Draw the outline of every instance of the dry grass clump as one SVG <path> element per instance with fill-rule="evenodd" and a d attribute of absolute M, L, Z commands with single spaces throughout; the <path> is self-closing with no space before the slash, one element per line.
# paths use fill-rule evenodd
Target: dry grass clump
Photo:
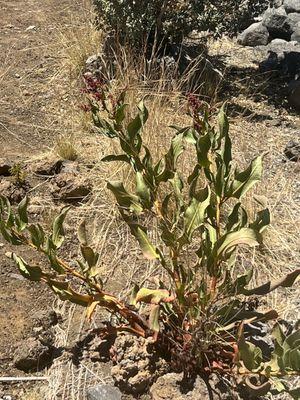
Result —
<path fill-rule="evenodd" d="M 66 136 L 60 136 L 57 140 L 56 145 L 54 149 L 55 153 L 59 156 L 64 160 L 66 160 L 75 161 L 78 157 L 78 148 L 77 150 L 76 145 L 74 142 L 74 137 L 70 136 L 64 137 Z"/>

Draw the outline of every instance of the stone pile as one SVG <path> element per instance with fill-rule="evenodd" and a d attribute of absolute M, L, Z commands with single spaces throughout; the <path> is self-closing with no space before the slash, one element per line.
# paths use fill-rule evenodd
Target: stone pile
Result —
<path fill-rule="evenodd" d="M 251 25 L 239 35 L 238 40 L 239 43 L 245 46 L 255 46 L 266 45 L 274 39 L 278 39 L 295 42 L 295 44 L 300 43 L 300 0 L 279 0 L 277 3 L 277 7 L 268 8 L 260 18 L 260 21 L 256 22 Z"/>

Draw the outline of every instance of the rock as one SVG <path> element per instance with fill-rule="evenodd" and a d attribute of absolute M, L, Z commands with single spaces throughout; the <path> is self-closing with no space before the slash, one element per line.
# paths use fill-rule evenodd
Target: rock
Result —
<path fill-rule="evenodd" d="M 288 94 L 288 99 L 289 105 L 299 112 L 300 112 L 300 80 L 294 80 L 290 82 L 288 88 L 289 93 Z"/>
<path fill-rule="evenodd" d="M 48 176 L 52 176 L 58 174 L 61 170 L 63 162 L 61 159 L 53 158 L 55 159 L 46 159 L 39 161 L 32 166 L 34 167 L 31 168 L 33 172 L 39 175 Z"/>
<path fill-rule="evenodd" d="M 270 47 L 275 46 L 285 46 L 288 42 L 286 40 L 278 38 L 274 39 L 270 42 Z"/>
<path fill-rule="evenodd" d="M 5 176 L 10 176 L 10 170 L 12 166 L 12 163 L 7 160 L 4 159 L 0 159 L 0 175 Z"/>
<path fill-rule="evenodd" d="M 81 178 L 74 174 L 64 173 L 65 174 L 60 174 L 56 177 L 51 191 L 54 196 L 58 199 L 67 202 L 77 202 L 81 201 L 91 193 L 92 187 L 89 181 L 88 182 L 85 178 Z"/>
<path fill-rule="evenodd" d="M 87 389 L 87 400 L 121 400 L 122 394 L 119 389 L 111 385 L 107 384 L 101 384 Z"/>
<path fill-rule="evenodd" d="M 290 40 L 292 32 L 291 28 L 288 22 L 287 14 L 283 6 L 278 8 L 271 8 L 266 11 L 263 17 L 262 23 L 267 29 L 272 38 L 279 38 L 287 40 Z"/>
<path fill-rule="evenodd" d="M 10 179 L 11 178 L 4 178 L 0 180 L 0 192 L 3 196 L 7 197 L 12 204 L 18 203 L 25 197 L 27 188 L 24 186 L 17 185 L 13 183 Z"/>
<path fill-rule="evenodd" d="M 145 392 L 150 385 L 160 376 L 168 371 L 168 363 L 157 354 L 153 346 L 149 340 L 141 338 L 137 338 L 129 335 L 122 335 L 117 337 L 114 346 L 117 350 L 117 356 L 116 365 L 112 367 L 111 374 L 116 385 L 123 391 L 127 393 L 139 394 Z"/>
<path fill-rule="evenodd" d="M 296 12 L 300 13 L 300 0 L 284 0 L 283 5 L 287 13 L 292 13 Z"/>
<path fill-rule="evenodd" d="M 294 29 L 293 34 L 292 32 L 291 38 L 292 40 L 297 42 L 300 43 L 300 22 L 298 22 Z"/>
<path fill-rule="evenodd" d="M 111 385 L 104 384 L 100 385 L 99 385 L 88 388 L 87 393 L 87 400 L 121 400 L 122 394 L 119 389 Z"/>
<path fill-rule="evenodd" d="M 174 373 L 170 373 L 163 376 L 159 377 L 155 383 L 151 386 L 150 391 L 153 400 L 200 400 L 209 399 L 209 392 L 207 386 L 203 380 L 198 377 L 190 389 L 190 391 L 188 387 L 184 387 L 184 382 L 182 382 L 183 374 Z"/>
<path fill-rule="evenodd" d="M 48 346 L 43 345 L 40 341 L 35 338 L 30 338 L 21 342 L 17 348 L 14 355 L 14 363 L 15 367 L 21 370 L 26 372 L 36 370 L 40 370 L 44 368 L 48 364 L 49 364 L 52 358 L 52 352 Z"/>
<path fill-rule="evenodd" d="M 77 161 L 64 160 L 62 163 L 61 170 L 60 172 L 63 173 L 67 173 L 77 175 L 75 174 L 79 174 L 79 165 Z"/>
<path fill-rule="evenodd" d="M 288 23 L 290 27 L 292 32 L 294 32 L 297 24 L 300 22 L 300 13 L 289 13 L 287 19 L 287 23 Z"/>
<path fill-rule="evenodd" d="M 290 141 L 285 148 L 284 153 L 287 158 L 291 161 L 292 161 L 296 162 L 300 160 L 300 143 L 298 143 L 294 141 Z"/>
<path fill-rule="evenodd" d="M 60 317 L 54 310 L 50 309 L 46 310 L 42 310 L 38 311 L 33 315 L 34 325 L 36 327 L 41 327 L 46 330 L 56 325 L 59 321 Z"/>
<path fill-rule="evenodd" d="M 267 28 L 260 22 L 256 22 L 251 25 L 238 36 L 238 43 L 244 46 L 250 46 L 252 47 L 261 45 L 265 45 L 268 43 L 269 37 L 269 33 Z"/>

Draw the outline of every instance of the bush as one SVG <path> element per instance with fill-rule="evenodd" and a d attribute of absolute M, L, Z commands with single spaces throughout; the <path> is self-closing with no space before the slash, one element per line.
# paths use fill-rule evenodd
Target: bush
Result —
<path fill-rule="evenodd" d="M 278 322 L 274 323 L 270 333 L 275 346 L 270 346 L 267 352 L 252 335 L 260 335 L 260 327 L 279 318 L 275 310 L 259 310 L 260 301 L 251 296 L 264 296 L 278 288 L 291 286 L 300 274 L 300 268 L 277 280 L 270 280 L 257 287 L 251 284 L 253 273 L 251 268 L 243 275 L 238 274 L 237 256 L 241 245 L 253 247 L 262 244 L 264 230 L 270 222 L 269 209 L 262 209 L 251 219 L 243 204 L 243 197 L 260 180 L 262 173 L 262 156 L 257 157 L 241 172 L 234 165 L 228 120 L 223 107 L 217 115 L 191 94 L 188 99 L 192 124 L 187 127 L 173 127 L 174 134 L 166 154 L 156 161 L 143 140 L 143 129 L 149 117 L 144 101 L 139 104 L 134 119 L 128 115 L 124 92 L 116 97 L 109 92 L 109 87 L 101 81 L 88 77 L 86 87 L 90 109 L 97 132 L 120 144 L 120 153 L 106 156 L 102 162 L 121 162 L 129 165 L 135 178 L 135 188 L 131 192 L 126 189 L 123 182 L 115 181 L 106 184 L 115 197 L 121 217 L 136 240 L 145 259 L 156 263 L 165 274 L 165 279 L 156 286 L 134 285 L 130 299 L 121 300 L 107 291 L 98 270 L 99 254 L 89 246 L 84 223 L 80 225 L 78 233 L 81 255 L 75 263 L 62 260 L 60 250 L 65 240 L 63 225 L 69 208 L 64 208 L 54 221 L 52 230 L 48 235 L 38 223 L 29 223 L 27 213 L 28 201 L 25 197 L 14 213 L 7 199 L 0 197 L 0 229 L 4 238 L 12 245 L 27 245 L 46 257 L 50 268 L 46 269 L 44 264 L 33 265 L 13 252 L 12 257 L 24 277 L 47 284 L 60 298 L 86 307 L 88 318 L 92 317 L 96 307 L 103 307 L 114 316 L 107 328 L 101 330 L 102 334 L 116 334 L 122 330 L 143 337 L 152 337 L 154 346 L 165 355 L 170 364 L 170 369 L 183 371 L 186 378 L 194 378 L 198 375 L 206 377 L 215 372 L 222 376 L 229 375 L 243 386 L 248 398 L 258 398 L 270 392 L 278 393 L 290 390 L 282 378 L 300 373 L 299 326 L 287 331 Z M 180 160 L 185 151 L 195 156 L 192 171 L 180 169 Z M 295 399 L 299 394 L 299 389 L 289 391 Z M 216 116 L 219 120 L 216 125 L 212 123 Z M 149 235 L 150 229 L 155 229 L 154 235 Z"/>
<path fill-rule="evenodd" d="M 268 7 L 272 0 L 255 1 L 247 0 L 242 2 L 237 0 L 210 1 L 206 0 L 155 0 L 151 1 L 145 0 L 94 0 L 98 13 L 100 25 L 106 28 L 119 38 L 122 44 L 127 43 L 133 47 L 140 51 L 142 46 L 147 42 L 153 44 L 156 38 L 158 45 L 163 42 L 174 43 L 181 43 L 182 39 L 193 31 L 198 31 L 209 30 L 215 34 L 219 34 L 225 32 L 230 34 L 235 33 L 251 22 L 255 16 L 259 15 L 262 11 Z"/>

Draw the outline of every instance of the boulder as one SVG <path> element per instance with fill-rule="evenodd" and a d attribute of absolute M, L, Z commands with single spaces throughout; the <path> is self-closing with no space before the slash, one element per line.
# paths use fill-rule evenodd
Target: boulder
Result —
<path fill-rule="evenodd" d="M 296 42 L 300 43 L 300 21 L 295 27 L 292 35 L 291 38 L 294 41 L 298 41 Z"/>
<path fill-rule="evenodd" d="M 263 17 L 262 23 L 267 29 L 272 38 L 279 38 L 287 40 L 290 40 L 292 32 L 291 28 L 288 22 L 288 17 L 286 12 L 283 7 L 276 8 L 278 9 L 272 8 L 268 9 L 265 13 Z"/>
<path fill-rule="evenodd" d="M 294 32 L 298 23 L 300 23 L 300 13 L 290 13 L 287 18 L 287 22 L 289 25 L 292 32 Z"/>
<path fill-rule="evenodd" d="M 283 5 L 287 13 L 291 13 L 296 12 L 300 13 L 300 0 L 284 0 Z"/>
<path fill-rule="evenodd" d="M 256 22 L 251 25 L 238 36 L 238 43 L 245 46 L 250 46 L 252 47 L 261 45 L 265 45 L 268 43 L 269 39 L 269 33 L 266 27 L 260 22 Z"/>
<path fill-rule="evenodd" d="M 54 197 L 62 201 L 67 202 L 74 203 L 83 201 L 87 196 L 91 193 L 92 187 L 91 183 L 86 179 L 75 174 L 69 173 L 60 173 L 55 179 L 52 183 L 52 187 L 51 191 Z"/>
<path fill-rule="evenodd" d="M 52 358 L 52 352 L 49 347 L 42 344 L 38 339 L 32 337 L 22 342 L 17 348 L 14 355 L 14 363 L 15 367 L 21 370 L 26 372 L 43 369 L 47 364 L 51 362 Z"/>
<path fill-rule="evenodd" d="M 122 394 L 119 389 L 113 386 L 114 385 L 104 384 L 100 384 L 93 387 L 88 388 L 87 393 L 87 400 L 121 400 Z"/>

